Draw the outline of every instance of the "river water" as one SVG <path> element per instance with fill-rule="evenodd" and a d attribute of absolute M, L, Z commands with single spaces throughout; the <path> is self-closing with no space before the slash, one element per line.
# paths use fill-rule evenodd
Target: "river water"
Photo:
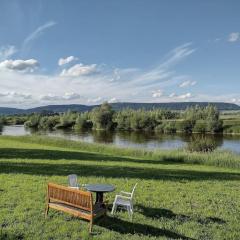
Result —
<path fill-rule="evenodd" d="M 195 134 L 163 134 L 151 132 L 117 132 L 95 131 L 83 131 L 79 132 L 72 130 L 41 131 L 33 131 L 26 129 L 21 125 L 15 125 L 11 126 L 4 126 L 0 134 L 3 135 L 20 136 L 33 134 L 60 137 L 65 139 L 95 143 L 113 144 L 114 145 L 124 147 L 131 147 L 149 149 L 172 149 L 183 148 L 187 146 L 190 141 L 196 141 L 202 136 Z M 240 135 L 209 135 L 211 134 L 203 136 L 214 142 L 218 149 L 230 150 L 236 153 L 240 154 Z"/>

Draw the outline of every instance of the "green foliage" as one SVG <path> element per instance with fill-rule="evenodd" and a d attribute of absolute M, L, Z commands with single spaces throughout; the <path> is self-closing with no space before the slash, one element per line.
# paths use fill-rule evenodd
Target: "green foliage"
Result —
<path fill-rule="evenodd" d="M 176 131 L 176 125 L 174 121 L 167 121 L 169 122 L 165 122 L 163 123 L 164 129 L 164 133 L 175 133 Z"/>
<path fill-rule="evenodd" d="M 189 108 L 187 108 L 185 112 L 182 114 L 183 118 L 189 122 L 189 125 L 188 132 L 213 132 L 211 133 L 217 132 L 221 132 L 222 130 L 222 122 L 219 118 L 219 112 L 216 106 L 210 105 L 206 106 L 208 107 L 201 107 L 197 106 Z"/>
<path fill-rule="evenodd" d="M 76 113 L 71 113 L 73 112 L 69 111 L 67 112 L 66 112 L 60 115 L 59 123 L 54 127 L 57 128 L 65 128 L 63 129 L 68 128 L 72 128 L 74 126 L 76 117 Z"/>
<path fill-rule="evenodd" d="M 209 138 L 207 138 L 202 135 L 203 136 L 193 136 L 190 141 L 187 145 L 187 150 L 189 150 L 191 152 L 204 152 L 202 153 L 210 152 L 214 151 L 217 147 L 216 142 Z"/>
<path fill-rule="evenodd" d="M 5 119 L 7 124 L 20 124 L 24 122 L 26 127 L 45 129 L 64 128 L 87 129 L 92 129 L 111 130 L 116 129 L 120 130 L 147 131 L 154 131 L 166 133 L 182 132 L 185 133 L 197 132 L 204 133 L 210 132 L 211 133 L 222 132 L 231 133 L 235 131 L 239 133 L 239 127 L 233 128 L 233 122 L 229 126 L 228 122 L 232 120 L 226 120 L 222 121 L 219 117 L 219 112 L 215 106 L 209 105 L 206 107 L 202 107 L 196 106 L 188 108 L 183 113 L 162 109 L 145 110 L 143 109 L 136 110 L 130 109 L 125 109 L 120 111 L 114 112 L 111 106 L 107 102 L 89 112 L 79 113 L 69 111 L 64 113 L 59 116 L 58 115 L 34 114 L 29 117 L 28 121 L 26 121 L 26 116 L 12 116 Z"/>
<path fill-rule="evenodd" d="M 175 122 L 176 131 L 179 132 L 190 133 L 192 132 L 193 124 L 192 126 L 192 121 L 190 120 L 180 120 Z"/>
<path fill-rule="evenodd" d="M 231 119 L 223 120 L 223 132 L 226 133 L 231 133 L 229 134 L 236 133 L 240 133 L 240 118 L 239 117 Z"/>
<path fill-rule="evenodd" d="M 53 130 L 58 123 L 59 125 L 60 120 L 59 116 L 44 116 L 42 117 L 41 118 L 39 124 L 39 128 L 42 129 L 49 130 Z"/>
<path fill-rule="evenodd" d="M 39 126 L 40 121 L 41 117 L 39 114 L 32 114 L 34 115 L 30 116 L 29 120 L 24 123 L 25 127 L 30 128 L 38 128 Z"/>
<path fill-rule="evenodd" d="M 0 119 L 0 130 L 1 132 L 4 124 L 4 120 L 1 116 Z"/>
<path fill-rule="evenodd" d="M 78 115 L 75 122 L 74 128 L 77 130 L 91 129 L 92 127 L 92 123 L 89 119 L 88 121 L 88 113 L 82 113 Z"/>
<path fill-rule="evenodd" d="M 194 127 L 193 127 L 192 131 L 198 133 L 204 133 L 208 131 L 208 123 L 204 120 L 197 120 L 195 123 Z"/>
<path fill-rule="evenodd" d="M 111 105 L 110 105 L 106 102 L 101 105 L 101 106 L 96 108 L 92 110 L 91 115 L 91 119 L 93 123 L 93 127 L 94 129 L 103 130 L 108 130 L 112 129 L 114 125 L 113 120 L 113 116 L 114 112 L 112 109 Z"/>

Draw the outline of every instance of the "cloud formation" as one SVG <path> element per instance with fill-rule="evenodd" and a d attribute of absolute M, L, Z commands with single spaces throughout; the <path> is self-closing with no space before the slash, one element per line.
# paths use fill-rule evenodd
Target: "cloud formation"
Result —
<path fill-rule="evenodd" d="M 73 61 L 77 61 L 78 59 L 79 58 L 72 56 L 71 56 L 64 58 L 60 58 L 58 62 L 58 65 L 61 66 L 69 63 Z"/>
<path fill-rule="evenodd" d="M 115 103 L 119 101 L 117 98 L 114 97 L 110 99 L 107 101 L 110 103 Z"/>
<path fill-rule="evenodd" d="M 162 96 L 163 96 L 163 91 L 161 90 L 157 90 L 152 92 L 152 97 L 154 98 L 158 98 Z"/>
<path fill-rule="evenodd" d="M 12 45 L 6 45 L 8 46 L 4 46 L 0 48 L 0 60 L 4 60 L 16 53 L 17 51 L 16 47 Z"/>
<path fill-rule="evenodd" d="M 238 32 L 232 32 L 234 33 L 230 33 L 228 39 L 229 42 L 235 42 L 239 40 L 240 38 L 240 33 Z"/>
<path fill-rule="evenodd" d="M 44 101 L 55 101 L 74 100 L 79 99 L 82 97 L 79 94 L 75 93 L 71 92 L 73 93 L 69 93 L 67 92 L 62 95 L 63 96 L 51 94 L 43 95 L 39 98 Z"/>
<path fill-rule="evenodd" d="M 187 80 L 183 82 L 178 86 L 181 88 L 192 86 L 196 85 L 197 82 L 195 81 Z"/>
<path fill-rule="evenodd" d="M 38 38 L 48 29 L 56 25 L 57 23 L 53 21 L 50 21 L 40 26 L 34 31 L 24 39 L 22 47 L 22 51 L 26 50 L 26 48 L 30 45 L 31 45 L 32 42 Z"/>
<path fill-rule="evenodd" d="M 177 96 L 177 98 L 182 99 L 187 99 L 192 97 L 192 94 L 188 92 L 188 93 Z"/>
<path fill-rule="evenodd" d="M 176 64 L 180 61 L 194 53 L 197 50 L 193 48 L 192 47 L 192 43 L 186 43 L 184 44 L 179 46 L 170 51 L 168 55 L 167 56 L 167 60 L 162 64 L 161 65 L 162 68 L 168 68 Z"/>
<path fill-rule="evenodd" d="M 185 80 L 192 78 L 186 75 L 180 75 L 174 70 L 174 66 L 182 62 L 195 51 L 190 44 L 183 44 L 168 53 L 160 64 L 153 67 L 143 69 L 135 68 L 114 68 L 105 64 L 84 64 L 80 63 L 69 67 L 64 67 L 60 73 L 45 74 L 40 70 L 36 73 L 30 72 L 38 66 L 37 60 L 33 61 L 25 60 L 11 60 L 0 62 L 0 68 L 9 71 L 0 71 L 0 76 L 2 80 L 0 83 L 0 88 L 2 92 L 11 92 L 18 88 L 18 93 L 31 93 L 32 97 L 25 101 L 25 107 L 54 103 L 61 104 L 71 103 L 92 104 L 98 104 L 104 101 L 117 102 L 120 98 L 122 102 L 126 101 L 145 102 L 159 101 L 163 102 L 170 101 L 181 101 L 190 97 L 188 93 L 185 97 L 177 94 L 170 97 L 168 92 L 174 89 L 178 90 L 181 83 Z M 7 97 L 3 95 L 1 102 L 5 104 L 9 103 Z M 17 100 L 14 105 L 12 101 L 12 105 L 17 106 Z"/>
<path fill-rule="evenodd" d="M 174 101 L 185 100 L 190 98 L 193 97 L 191 93 L 190 92 L 182 94 L 179 95 L 174 92 L 172 93 L 168 96 L 172 101 Z"/>
<path fill-rule="evenodd" d="M 38 61 L 34 59 L 22 60 L 21 59 L 17 60 L 13 60 L 9 59 L 11 60 L 7 60 L 0 62 L 0 69 L 14 70 L 17 71 L 29 71 L 31 72 L 35 70 L 39 65 Z"/>
<path fill-rule="evenodd" d="M 61 73 L 60 72 L 60 76 L 65 77 L 79 77 L 85 75 L 87 75 L 98 72 L 97 71 L 97 66 L 96 64 L 86 65 L 79 63 L 81 64 L 77 64 L 67 69 L 63 69 Z"/>

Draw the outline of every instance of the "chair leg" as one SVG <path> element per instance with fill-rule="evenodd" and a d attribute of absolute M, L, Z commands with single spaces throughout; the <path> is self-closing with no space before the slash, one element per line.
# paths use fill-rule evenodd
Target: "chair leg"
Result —
<path fill-rule="evenodd" d="M 132 219 L 132 215 L 131 208 L 130 206 L 127 206 L 127 209 L 130 219 Z"/>
<path fill-rule="evenodd" d="M 117 204 L 113 203 L 111 214 L 114 215 L 114 214 L 116 210 L 116 205 Z"/>

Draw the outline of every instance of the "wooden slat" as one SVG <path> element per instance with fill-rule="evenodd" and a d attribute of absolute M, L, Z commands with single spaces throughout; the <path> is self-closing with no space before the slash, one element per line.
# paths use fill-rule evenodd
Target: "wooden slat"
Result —
<path fill-rule="evenodd" d="M 106 213 L 106 208 L 98 209 L 100 211 L 94 212 L 93 205 L 93 200 L 91 192 L 84 191 L 67 187 L 52 183 L 48 183 L 47 198 L 47 207 L 45 213 L 46 217 L 48 213 L 48 209 L 51 208 L 72 214 L 72 215 L 83 218 L 90 221 L 89 230 L 91 233 L 92 229 L 93 219 L 96 217 L 107 214 Z"/>
<path fill-rule="evenodd" d="M 81 208 L 85 210 L 91 211 L 92 209 L 92 194 L 89 192 L 84 191 L 75 189 L 73 189 L 59 185 L 54 184 L 50 183 L 49 185 L 48 183 L 48 196 L 51 202 L 52 201 L 60 201 L 60 202 L 68 204 L 72 206 Z"/>

